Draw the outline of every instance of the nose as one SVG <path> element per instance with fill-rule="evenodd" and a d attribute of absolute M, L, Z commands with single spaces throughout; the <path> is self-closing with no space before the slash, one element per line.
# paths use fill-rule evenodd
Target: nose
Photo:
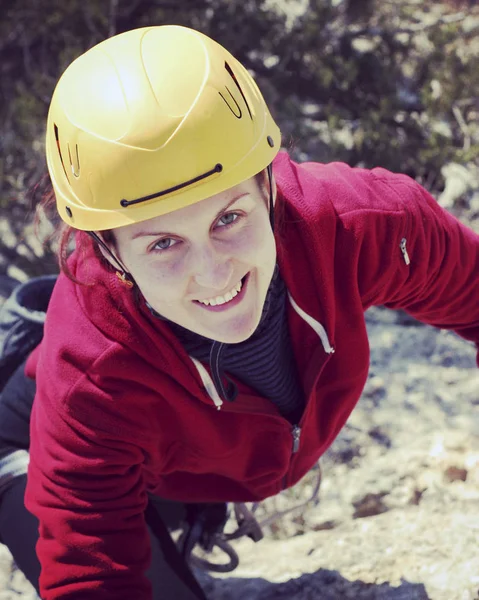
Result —
<path fill-rule="evenodd" d="M 198 248 L 194 249 L 192 253 L 192 268 L 193 278 L 196 284 L 207 290 L 216 291 L 222 291 L 226 289 L 231 281 L 233 273 L 233 265 L 230 257 L 219 251 L 210 243 L 200 249 Z"/>

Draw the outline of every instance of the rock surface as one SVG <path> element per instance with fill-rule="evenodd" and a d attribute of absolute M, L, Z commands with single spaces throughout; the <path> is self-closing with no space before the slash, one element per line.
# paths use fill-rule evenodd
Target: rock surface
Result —
<path fill-rule="evenodd" d="M 372 352 L 370 377 L 362 398 L 347 425 L 321 462 L 323 475 L 319 503 L 279 521 L 268 532 L 268 539 L 256 544 L 245 538 L 235 544 L 242 562 L 232 576 L 202 576 L 202 582 L 212 600 L 263 600 L 287 598 L 326 600 L 349 598 L 364 600 L 479 600 L 479 372 L 476 367 L 474 347 L 450 333 L 418 325 L 403 315 L 376 309 L 367 314 Z M 310 493 L 314 478 L 312 472 L 294 489 L 263 504 L 264 516 L 301 502 Z"/>
<path fill-rule="evenodd" d="M 373 308 L 367 315 L 371 350 L 370 376 L 360 402 L 340 435 L 321 461 L 322 479 L 319 502 L 288 515 L 265 528 L 265 539 L 256 545 L 247 538 L 235 543 L 242 562 L 234 573 L 221 576 L 199 575 L 210 600 L 343 600 L 479 600 L 479 371 L 476 367 L 474 346 L 451 333 L 419 325 L 404 314 Z M 33 600 L 36 596 L 20 572 L 13 568 L 7 549 L 0 545 L 0 600 Z M 256 513 L 259 520 L 303 502 L 310 496 L 317 472 L 313 470 L 294 488 L 261 504 Z"/>

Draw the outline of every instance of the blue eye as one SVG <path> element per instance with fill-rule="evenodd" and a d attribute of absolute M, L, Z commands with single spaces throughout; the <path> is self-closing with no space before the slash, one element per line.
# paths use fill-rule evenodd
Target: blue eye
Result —
<path fill-rule="evenodd" d="M 157 250 L 164 251 L 169 249 L 177 243 L 171 238 L 163 238 L 156 242 L 153 248 L 153 250 Z"/>
<path fill-rule="evenodd" d="M 230 212 L 220 217 L 219 222 L 223 222 L 223 226 L 227 226 L 233 224 L 239 217 L 238 213 L 232 212 Z"/>

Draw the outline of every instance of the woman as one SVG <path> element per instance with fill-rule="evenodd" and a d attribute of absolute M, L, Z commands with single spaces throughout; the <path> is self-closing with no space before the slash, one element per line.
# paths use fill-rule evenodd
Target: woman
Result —
<path fill-rule="evenodd" d="M 200 503 L 261 500 L 295 484 L 329 447 L 358 401 L 368 374 L 369 356 L 364 311 L 373 304 L 404 309 L 423 322 L 450 329 L 479 344 L 479 237 L 441 209 L 430 195 L 411 179 L 382 170 L 353 169 L 344 164 L 296 164 L 279 151 L 281 137 L 251 76 L 226 50 L 200 33 L 174 25 L 134 30 L 111 38 L 83 54 L 63 73 L 53 96 L 47 127 L 47 160 L 59 214 L 76 233 L 76 249 L 64 264 L 48 308 L 44 339 L 28 360 L 25 373 L 37 383 L 31 422 L 30 458 L 25 503 L 39 523 L 40 594 L 44 600 L 83 598 L 131 599 L 203 597 L 195 582 L 185 577 L 183 592 L 175 591 L 174 570 L 165 568 L 174 550 L 163 545 L 155 559 L 154 536 L 148 536 L 148 498 Z"/>

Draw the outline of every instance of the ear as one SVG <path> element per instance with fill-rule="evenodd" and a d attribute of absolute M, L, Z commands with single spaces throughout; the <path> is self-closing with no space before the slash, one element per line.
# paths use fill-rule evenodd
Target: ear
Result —
<path fill-rule="evenodd" d="M 263 195 L 268 205 L 269 205 L 270 191 L 270 183 L 267 169 L 265 169 L 259 173 L 256 180 Z M 271 181 L 272 185 L 273 197 L 273 206 L 275 206 L 277 194 L 277 188 L 274 174 L 272 171 Z"/>

